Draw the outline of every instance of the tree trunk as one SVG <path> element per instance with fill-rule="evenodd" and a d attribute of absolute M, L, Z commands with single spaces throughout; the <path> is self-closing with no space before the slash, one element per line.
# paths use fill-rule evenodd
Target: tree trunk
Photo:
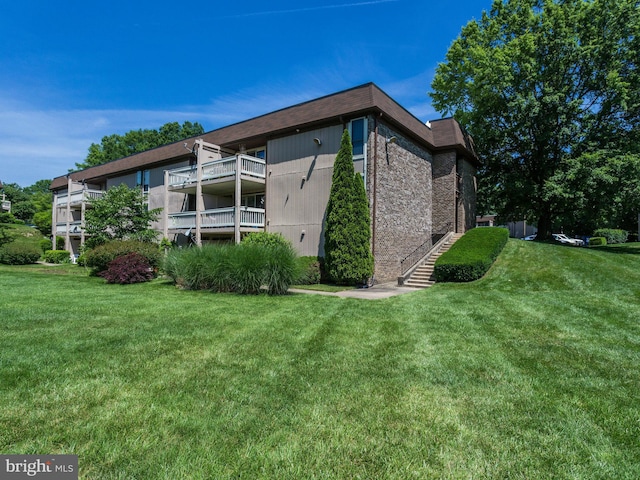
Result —
<path fill-rule="evenodd" d="M 551 216 L 549 212 L 545 211 L 539 214 L 538 219 L 538 229 L 537 233 L 536 240 L 546 240 L 551 238 L 552 231 L 552 227 Z"/>

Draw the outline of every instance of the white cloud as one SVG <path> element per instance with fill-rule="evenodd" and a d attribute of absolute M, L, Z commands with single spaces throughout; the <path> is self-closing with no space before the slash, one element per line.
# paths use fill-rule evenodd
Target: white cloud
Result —
<path fill-rule="evenodd" d="M 401 1 L 399 0 L 372 0 L 370 1 L 356 2 L 344 4 L 324 5 L 322 6 L 295 8 L 296 9 L 285 9 L 243 13 L 234 15 L 222 16 L 218 18 L 242 18 L 256 16 L 262 16 L 278 14 L 283 14 L 304 12 L 321 10 L 343 8 L 355 7 L 379 4 Z"/>
<path fill-rule="evenodd" d="M 265 81 L 254 87 L 243 89 L 228 95 L 211 99 L 210 104 L 161 110 L 109 109 L 83 109 L 69 110 L 48 108 L 14 97 L 10 98 L 0 95 L 0 180 L 26 187 L 42 179 L 50 179 L 63 175 L 85 159 L 90 143 L 100 143 L 103 136 L 115 133 L 123 134 L 132 129 L 157 128 L 168 122 L 198 121 L 208 131 L 245 120 L 363 83 L 358 81 L 356 72 L 345 74 L 338 68 L 326 70 L 321 74 L 298 72 L 296 78 L 280 81 Z M 421 120 L 439 118 L 430 104 L 426 93 L 432 73 L 425 72 L 411 78 L 379 84 L 387 93 Z"/>
<path fill-rule="evenodd" d="M 75 164 L 83 161 L 91 143 L 100 143 L 103 136 L 115 133 L 122 134 L 135 129 L 158 128 L 168 122 L 180 122 L 189 121 L 201 123 L 207 131 L 247 119 L 313 98 L 315 93 L 284 93 L 286 89 L 271 88 L 264 90 L 246 90 L 213 100 L 211 104 L 199 107 L 189 106 L 174 110 L 131 110 L 125 109 L 97 110 L 86 109 L 66 110 L 43 108 L 25 101 L 10 99 L 0 96 L 0 180 L 6 183 L 17 183 L 24 188 L 42 179 L 49 179 L 66 174 L 69 169 L 75 169 Z"/>

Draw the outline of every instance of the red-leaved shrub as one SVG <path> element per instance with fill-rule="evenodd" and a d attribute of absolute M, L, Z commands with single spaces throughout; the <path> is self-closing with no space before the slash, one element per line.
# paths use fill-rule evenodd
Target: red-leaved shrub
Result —
<path fill-rule="evenodd" d="M 106 279 L 108 283 L 129 284 L 144 282 L 148 281 L 154 278 L 154 271 L 145 257 L 137 253 L 130 253 L 116 258 L 109 263 L 107 270 L 103 271 L 98 274 Z"/>

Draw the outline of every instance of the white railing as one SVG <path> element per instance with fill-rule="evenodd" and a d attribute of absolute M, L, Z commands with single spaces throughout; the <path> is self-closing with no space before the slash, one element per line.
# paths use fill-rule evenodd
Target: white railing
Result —
<path fill-rule="evenodd" d="M 240 222 L 241 226 L 248 227 L 253 227 L 260 228 L 265 226 L 265 211 L 264 209 L 248 207 L 241 207 L 240 217 Z"/>
<path fill-rule="evenodd" d="M 66 234 L 67 232 L 71 234 L 76 234 L 80 235 L 82 232 L 82 226 L 81 221 L 72 221 L 74 222 L 69 222 L 69 226 L 67 230 L 67 222 L 60 222 L 56 224 L 56 234 Z"/>
<path fill-rule="evenodd" d="M 234 227 L 235 223 L 235 207 L 222 208 L 202 211 L 200 215 L 201 223 L 201 228 L 215 228 Z M 241 207 L 240 212 L 240 227 L 246 227 L 261 228 L 265 226 L 265 210 L 263 209 L 248 207 Z M 196 212 L 183 212 L 168 215 L 170 229 L 194 229 L 196 226 Z"/>
<path fill-rule="evenodd" d="M 266 164 L 265 160 L 242 154 L 238 156 L 228 157 L 202 164 L 202 180 L 204 181 L 235 176 L 237 160 L 240 159 L 241 169 L 241 174 L 262 179 L 266 178 Z M 178 187 L 188 185 L 197 182 L 197 166 L 189 166 L 170 170 L 168 176 L 169 187 Z"/>
<path fill-rule="evenodd" d="M 235 175 L 236 159 L 235 157 L 232 157 L 206 163 L 202 165 L 202 177 L 203 181 L 226 177 Z"/>
<path fill-rule="evenodd" d="M 11 202 L 6 200 L 2 200 L 1 205 L 1 209 L 4 211 L 10 211 L 11 209 Z"/>
<path fill-rule="evenodd" d="M 89 189 L 87 190 L 82 190 L 74 192 L 70 194 L 63 194 L 58 196 L 56 204 L 59 207 L 65 206 L 69 203 L 72 205 L 76 204 L 80 204 L 91 200 L 100 198 L 104 195 L 104 191 L 98 190 L 93 190 Z"/>

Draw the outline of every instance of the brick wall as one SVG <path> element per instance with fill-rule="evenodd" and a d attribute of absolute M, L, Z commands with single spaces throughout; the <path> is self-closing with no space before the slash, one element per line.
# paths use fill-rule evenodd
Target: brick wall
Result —
<path fill-rule="evenodd" d="M 476 197 L 477 184 L 476 181 L 476 168 L 468 161 L 461 157 L 458 161 L 457 169 L 460 178 L 459 185 L 459 193 L 457 205 L 458 210 L 457 221 L 457 232 L 465 232 L 470 229 L 475 227 Z"/>
<path fill-rule="evenodd" d="M 456 152 L 452 151 L 448 152 L 435 154 L 433 160 L 433 229 L 434 233 L 444 233 L 453 230 L 455 226 L 456 216 Z"/>
<path fill-rule="evenodd" d="M 378 123 L 377 151 L 375 147 L 375 131 L 370 131 L 368 147 L 369 152 L 368 171 L 368 192 L 373 215 L 375 209 L 375 219 L 371 222 L 375 230 L 372 237 L 375 260 L 375 277 L 378 282 L 396 280 L 400 272 L 400 261 L 431 237 L 432 156 L 429 152 L 418 147 L 412 142 L 393 131 L 382 123 Z M 386 139 L 394 136 L 398 139 L 395 143 L 387 143 Z M 373 187 L 375 183 L 375 208 L 373 208 Z M 370 121 L 371 129 L 374 123 Z M 375 181 L 373 177 L 375 170 Z"/>

